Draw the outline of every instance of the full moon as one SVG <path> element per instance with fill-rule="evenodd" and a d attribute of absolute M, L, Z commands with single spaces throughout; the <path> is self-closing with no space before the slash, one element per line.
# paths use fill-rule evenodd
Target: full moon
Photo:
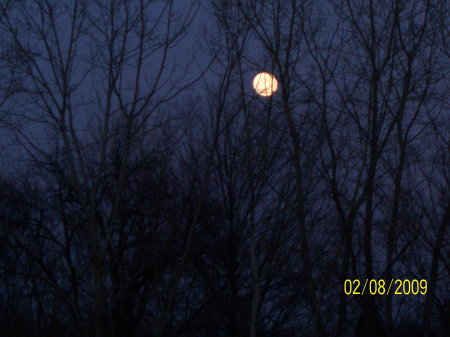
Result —
<path fill-rule="evenodd" d="M 261 96 L 266 97 L 270 96 L 277 91 L 278 85 L 277 81 L 274 75 L 271 74 L 266 72 L 262 72 L 258 74 L 254 77 L 253 83 L 253 87 L 256 93 Z"/>

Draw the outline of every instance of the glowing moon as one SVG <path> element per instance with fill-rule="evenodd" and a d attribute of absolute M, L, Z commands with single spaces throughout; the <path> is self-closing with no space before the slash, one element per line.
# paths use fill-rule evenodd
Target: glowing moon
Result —
<path fill-rule="evenodd" d="M 253 87 L 255 91 L 258 95 L 266 97 L 270 96 L 277 91 L 278 85 L 277 81 L 274 75 L 271 74 L 266 72 L 262 72 L 258 74 L 254 77 L 253 83 Z"/>

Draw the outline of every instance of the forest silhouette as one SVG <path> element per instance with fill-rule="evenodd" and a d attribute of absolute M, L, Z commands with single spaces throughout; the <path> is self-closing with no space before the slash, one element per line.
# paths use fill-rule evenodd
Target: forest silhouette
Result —
<path fill-rule="evenodd" d="M 164 0 L 0 0 L 0 337 L 356 337 L 448 337 L 450 330 L 450 221 L 449 2 L 444 0 Z M 265 97 L 254 92 L 252 81 L 261 71 L 274 75 L 278 88 Z"/>

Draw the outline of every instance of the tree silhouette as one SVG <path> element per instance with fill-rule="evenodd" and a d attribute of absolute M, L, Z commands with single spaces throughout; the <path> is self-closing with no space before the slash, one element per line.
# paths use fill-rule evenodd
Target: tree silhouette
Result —
<path fill-rule="evenodd" d="M 227 1 L 77 0 L 0 1 L 0 147 L 4 169 L 0 174 L 0 336 L 166 337 L 405 336 L 442 337 L 448 334 L 450 143 L 448 109 L 448 3 L 441 0 L 400 1 L 396 0 L 231 0 Z M 360 292 L 366 279 L 385 280 L 387 290 L 391 280 L 426 280 L 426 294 L 394 294 L 399 284 L 394 283 L 389 294 L 368 295 L 349 295 L 344 292 L 345 280 L 360 280 Z M 252 78 L 262 71 L 272 73 L 278 81 L 278 92 L 264 98 L 252 89 Z"/>

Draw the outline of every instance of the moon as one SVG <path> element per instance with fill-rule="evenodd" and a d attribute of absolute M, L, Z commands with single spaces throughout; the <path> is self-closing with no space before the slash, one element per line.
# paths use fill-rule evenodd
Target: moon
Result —
<path fill-rule="evenodd" d="M 278 88 L 278 84 L 277 80 L 274 75 L 271 74 L 267 72 L 262 72 L 258 74 L 254 77 L 253 83 L 253 87 L 256 93 L 261 96 L 266 97 L 273 95 L 277 90 Z"/>

